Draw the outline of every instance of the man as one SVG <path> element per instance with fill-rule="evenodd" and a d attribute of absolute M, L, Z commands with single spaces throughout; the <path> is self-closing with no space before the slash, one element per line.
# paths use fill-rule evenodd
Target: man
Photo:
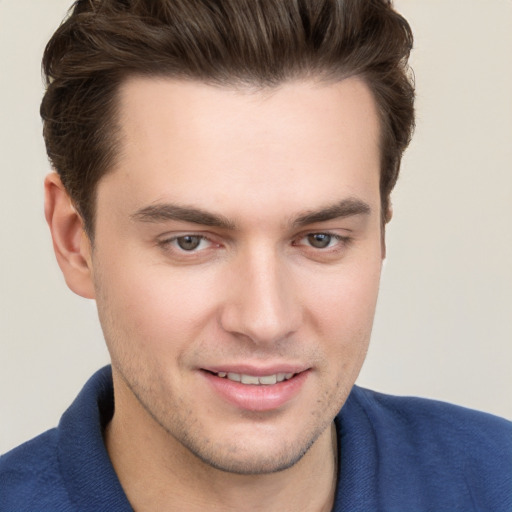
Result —
<path fill-rule="evenodd" d="M 511 508 L 511 428 L 507 421 L 440 403 L 391 397 L 353 387 L 369 342 L 385 248 L 384 226 L 391 218 L 389 198 L 413 124 L 413 91 L 405 64 L 413 41 L 408 24 L 383 1 L 308 1 L 105 0 L 79 2 L 48 44 L 43 63 L 49 84 L 41 107 L 47 149 L 56 171 L 46 179 L 46 213 L 58 262 L 71 290 L 95 301 L 113 366 L 94 375 L 55 429 L 10 452 L 0 462 L 0 510 L 506 510 Z"/>

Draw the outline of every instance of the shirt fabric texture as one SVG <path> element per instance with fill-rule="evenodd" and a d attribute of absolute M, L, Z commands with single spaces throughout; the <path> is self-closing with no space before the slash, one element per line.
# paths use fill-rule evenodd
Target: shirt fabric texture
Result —
<path fill-rule="evenodd" d="M 338 512 L 413 512 L 417 511 L 448 512 L 503 512 L 512 511 L 512 422 L 491 415 L 436 401 L 416 398 L 390 396 L 355 386 L 335 421 L 338 439 L 338 481 L 333 511 Z M 0 512 L 132 512 L 131 508 L 109 459 L 102 437 L 104 428 L 112 416 L 114 407 L 111 368 L 106 366 L 92 377 L 62 417 L 58 426 L 0 457 Z"/>

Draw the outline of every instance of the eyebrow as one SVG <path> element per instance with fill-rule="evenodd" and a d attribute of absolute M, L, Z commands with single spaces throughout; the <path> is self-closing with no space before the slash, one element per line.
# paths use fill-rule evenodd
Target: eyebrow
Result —
<path fill-rule="evenodd" d="M 206 211 L 199 208 L 193 207 L 182 206 L 170 203 L 158 203 L 142 208 L 131 215 L 132 219 L 140 222 L 155 223 L 169 221 L 181 221 L 210 227 L 214 227 L 229 230 L 236 230 L 236 224 L 224 216 Z M 371 213 L 371 208 L 367 203 L 359 199 L 353 198 L 348 198 L 339 202 L 314 211 L 307 211 L 297 217 L 290 223 L 294 228 L 303 227 L 307 225 L 351 216 L 362 215 L 367 215 Z"/>
<path fill-rule="evenodd" d="M 293 227 L 302 227 L 311 224 L 358 215 L 369 215 L 371 212 L 371 207 L 365 202 L 359 199 L 353 198 L 348 198 L 337 203 L 318 210 L 307 212 L 296 218 L 293 222 Z"/>
<path fill-rule="evenodd" d="M 234 230 L 235 226 L 233 222 L 221 215 L 211 213 L 201 209 L 193 207 L 187 207 L 169 203 L 151 205 L 143 208 L 134 213 L 131 217 L 134 220 L 143 222 L 154 223 L 173 220 L 193 223 L 211 227 L 222 228 L 228 230 Z"/>

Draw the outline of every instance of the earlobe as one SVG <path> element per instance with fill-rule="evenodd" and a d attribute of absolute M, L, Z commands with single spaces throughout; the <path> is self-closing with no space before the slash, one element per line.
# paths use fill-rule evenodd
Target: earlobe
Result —
<path fill-rule="evenodd" d="M 381 242 L 381 259 L 383 265 L 384 261 L 385 263 L 387 251 L 386 242 L 385 231 L 385 227 L 382 227 Z"/>
<path fill-rule="evenodd" d="M 74 207 L 68 194 L 63 185 L 57 173 L 50 173 L 45 180 L 45 216 L 51 233 L 55 255 L 68 287 L 75 293 L 86 298 L 95 298 L 94 286 L 92 277 L 91 248 L 90 240 L 85 232 L 82 219 Z"/>

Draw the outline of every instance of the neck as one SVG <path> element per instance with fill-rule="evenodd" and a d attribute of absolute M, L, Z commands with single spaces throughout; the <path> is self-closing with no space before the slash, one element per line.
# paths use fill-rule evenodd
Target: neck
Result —
<path fill-rule="evenodd" d="M 243 475 L 230 473 L 213 468 L 200 460 L 161 427 L 141 408 L 140 414 L 123 417 L 121 404 L 116 400 L 116 412 L 105 433 L 105 441 L 107 449 L 122 486 L 133 508 L 139 512 L 155 510 L 163 511 L 186 510 L 190 512 L 209 510 L 223 512 L 243 510 L 248 512 L 297 511 L 323 512 L 331 510 L 336 487 L 336 438 L 334 424 L 325 430 L 301 459 L 290 468 L 275 473 L 256 475 Z"/>

